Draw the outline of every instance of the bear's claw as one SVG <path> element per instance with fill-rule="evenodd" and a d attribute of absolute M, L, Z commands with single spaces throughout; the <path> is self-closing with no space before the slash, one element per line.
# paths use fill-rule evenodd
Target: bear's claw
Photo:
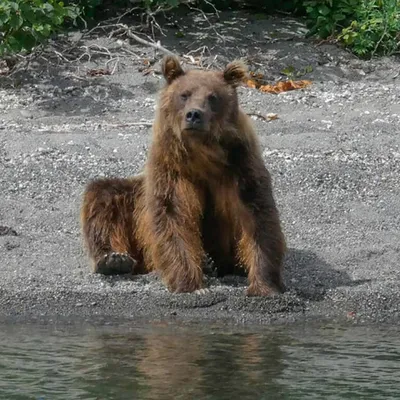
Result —
<path fill-rule="evenodd" d="M 96 272 L 104 275 L 123 274 L 132 273 L 135 266 L 138 263 L 126 253 L 121 253 L 113 252 L 104 255 L 97 263 L 96 268 Z"/>
<path fill-rule="evenodd" d="M 202 289 L 195 290 L 193 293 L 197 295 L 202 295 L 210 293 L 210 289 L 206 288 L 202 288 Z"/>

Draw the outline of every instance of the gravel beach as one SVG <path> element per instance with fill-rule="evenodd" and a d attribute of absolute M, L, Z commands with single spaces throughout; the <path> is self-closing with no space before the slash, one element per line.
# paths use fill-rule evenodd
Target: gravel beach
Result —
<path fill-rule="evenodd" d="M 389 323 L 396 324 L 400 321 L 400 65 L 398 58 L 362 61 L 335 46 L 304 39 L 305 28 L 298 20 L 273 18 L 261 20 L 242 13 L 221 13 L 221 21 L 214 26 L 226 40 L 225 44 L 191 14 L 178 20 L 186 36 L 177 39 L 174 28 L 166 28 L 162 44 L 179 55 L 208 45 L 208 59 L 215 59 L 215 67 L 221 67 L 234 58 L 244 56 L 272 83 L 279 78 L 283 69 L 292 66 L 296 72 L 307 69 L 308 73 L 297 78 L 311 80 L 313 84 L 305 89 L 274 95 L 243 87 L 239 89 L 241 105 L 247 113 L 275 113 L 279 118 L 269 122 L 254 116 L 254 122 L 261 140 L 265 162 L 273 178 L 275 194 L 289 248 L 284 273 L 287 292 L 275 298 L 247 298 L 244 293 L 247 280 L 238 277 L 208 278 L 210 292 L 202 295 L 189 294 L 171 295 L 155 275 L 132 277 L 104 277 L 91 274 L 82 246 L 78 218 L 82 192 L 88 180 L 103 176 L 127 176 L 140 171 L 146 159 L 157 92 L 163 83 L 159 74 L 143 74 L 142 58 L 153 57 L 153 49 L 101 36 L 84 38 L 82 46 L 99 45 L 113 50 L 113 54 L 129 49 L 120 58 L 113 74 L 90 77 L 86 72 L 88 68 L 104 68 L 107 56 L 56 65 L 39 60 L 11 79 L 1 77 L 0 101 L 0 320 L 67 320 L 82 319 L 90 321 L 173 319 L 188 322 L 220 322 L 238 324 L 287 323 L 312 320 Z M 210 35 L 206 37 L 188 33 L 194 23 Z M 158 61 L 153 68 L 159 70 Z"/>

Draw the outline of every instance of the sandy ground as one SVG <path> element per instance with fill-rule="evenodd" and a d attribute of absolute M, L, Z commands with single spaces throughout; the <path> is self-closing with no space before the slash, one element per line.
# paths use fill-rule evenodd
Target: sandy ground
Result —
<path fill-rule="evenodd" d="M 395 323 L 399 322 L 400 280 L 400 93 L 399 60 L 394 58 L 363 62 L 334 46 L 305 40 L 301 22 L 285 19 L 255 19 L 245 14 L 224 14 L 215 28 L 225 38 L 225 42 L 199 17 L 188 16 L 177 20 L 185 36 L 177 39 L 175 27 L 166 28 L 167 37 L 161 38 L 162 44 L 181 55 L 206 44 L 217 68 L 239 56 L 249 57 L 251 67 L 262 72 L 273 82 L 281 76 L 281 70 L 292 65 L 296 71 L 311 65 L 312 71 L 300 78 L 314 81 L 310 88 L 277 95 L 261 93 L 254 89 L 240 88 L 241 106 L 249 113 L 276 113 L 280 118 L 270 122 L 255 120 L 264 150 L 265 161 L 272 174 L 276 197 L 289 247 L 284 276 L 288 291 L 284 295 L 271 299 L 244 297 L 246 281 L 233 276 L 218 280 L 209 276 L 210 294 L 170 295 L 155 276 L 129 277 L 102 277 L 91 274 L 81 243 L 78 216 L 82 191 L 88 180 L 102 176 L 126 176 L 140 171 L 146 159 L 150 130 L 147 124 L 130 126 L 126 124 L 152 120 L 157 92 L 162 82 L 157 74 L 142 75 L 140 58 L 152 57 L 155 53 L 148 48 L 93 35 L 82 43 L 106 46 L 115 54 L 122 54 L 121 45 L 135 54 L 120 59 L 114 75 L 88 78 L 86 68 L 105 67 L 106 56 L 69 64 L 33 63 L 27 72 L 16 75 L 12 86 L 9 79 L 2 78 L 0 92 L 0 318 L 17 320 L 82 318 L 89 321 L 176 319 L 182 321 L 223 321 L 227 323 L 274 323 L 323 319 L 339 321 Z M 193 34 L 190 29 L 195 23 L 199 28 Z"/>

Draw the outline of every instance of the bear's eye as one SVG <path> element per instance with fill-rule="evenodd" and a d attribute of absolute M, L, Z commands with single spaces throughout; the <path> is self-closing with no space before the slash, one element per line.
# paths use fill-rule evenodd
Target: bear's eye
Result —
<path fill-rule="evenodd" d="M 180 95 L 181 99 L 181 100 L 185 101 L 190 97 L 190 93 L 189 92 L 185 92 Z"/>
<path fill-rule="evenodd" d="M 218 105 L 218 97 L 214 94 L 212 94 L 208 96 L 208 98 L 210 105 L 212 109 L 216 109 Z"/>

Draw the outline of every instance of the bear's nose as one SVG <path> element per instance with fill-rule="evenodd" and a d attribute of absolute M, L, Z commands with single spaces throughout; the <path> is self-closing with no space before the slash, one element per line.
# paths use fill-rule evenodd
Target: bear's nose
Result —
<path fill-rule="evenodd" d="M 203 112 L 197 109 L 193 109 L 186 113 L 186 121 L 191 124 L 193 125 L 200 124 L 203 122 Z"/>

